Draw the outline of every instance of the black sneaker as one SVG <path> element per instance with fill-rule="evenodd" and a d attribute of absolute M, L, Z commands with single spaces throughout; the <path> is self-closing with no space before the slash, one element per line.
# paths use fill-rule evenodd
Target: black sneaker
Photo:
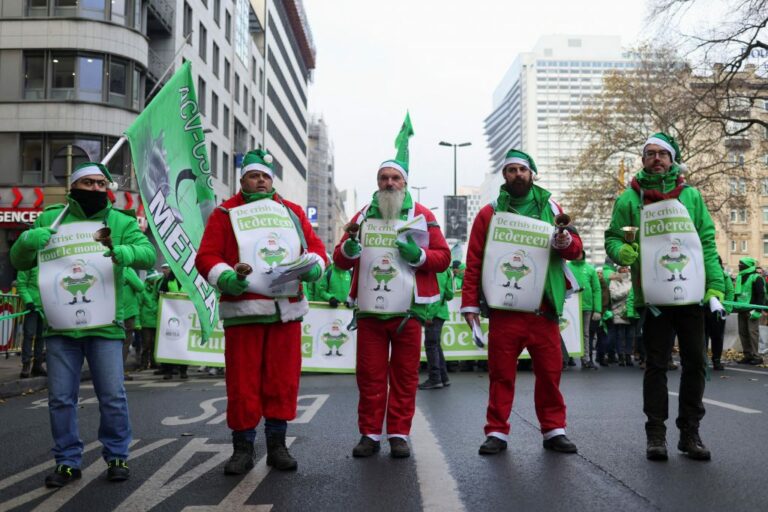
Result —
<path fill-rule="evenodd" d="M 577 449 L 576 445 L 572 442 L 564 435 L 558 435 L 543 441 L 543 446 L 545 449 L 554 451 L 562 453 L 577 453 Z"/>
<path fill-rule="evenodd" d="M 663 435 L 648 435 L 647 442 L 646 457 L 648 460 L 659 461 L 664 461 L 668 460 L 668 455 L 665 438 Z"/>
<path fill-rule="evenodd" d="M 507 442 L 497 437 L 493 436 L 488 436 L 484 442 L 479 449 L 478 453 L 481 455 L 492 455 L 497 454 L 507 449 Z"/>
<path fill-rule="evenodd" d="M 49 488 L 61 488 L 68 484 L 72 481 L 81 478 L 82 474 L 81 469 L 73 468 L 67 465 L 59 464 L 56 467 L 53 473 L 45 477 L 45 486 Z"/>
<path fill-rule="evenodd" d="M 678 445 L 678 450 L 684 453 L 691 459 L 698 460 L 707 461 L 711 459 L 711 453 L 703 443 L 696 429 L 687 429 L 681 430 L 680 439 Z"/>
<path fill-rule="evenodd" d="M 354 448 L 352 453 L 354 457 L 369 457 L 380 451 L 380 442 L 374 440 L 367 436 L 362 436 L 359 442 Z"/>
<path fill-rule="evenodd" d="M 443 387 L 449 387 L 451 384 L 450 380 L 446 377 L 446 378 L 442 380 L 442 383 Z"/>
<path fill-rule="evenodd" d="M 411 454 L 410 449 L 406 440 L 402 438 L 398 437 L 389 437 L 390 451 L 390 456 L 393 458 L 408 458 Z"/>
<path fill-rule="evenodd" d="M 107 479 L 110 481 L 124 481 L 128 479 L 130 475 L 130 472 L 125 460 L 119 459 L 115 459 L 108 462 L 107 475 Z"/>
<path fill-rule="evenodd" d="M 418 385 L 418 389 L 424 390 L 439 389 L 443 387 L 443 383 L 439 381 L 435 381 L 428 379 Z"/>

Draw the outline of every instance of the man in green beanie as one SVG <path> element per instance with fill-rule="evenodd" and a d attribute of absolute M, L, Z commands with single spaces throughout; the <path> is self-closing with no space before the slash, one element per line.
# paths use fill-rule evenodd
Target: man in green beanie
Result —
<path fill-rule="evenodd" d="M 696 460 L 710 460 L 711 454 L 699 437 L 699 424 L 705 413 L 702 400 L 705 386 L 706 362 L 704 328 L 705 308 L 713 304 L 722 307 L 719 303 L 724 297 L 723 273 L 719 264 L 715 241 L 715 226 L 699 191 L 685 184 L 681 171 L 680 149 L 672 137 L 662 132 L 651 136 L 643 146 L 642 161 L 643 167 L 631 181 L 631 186 L 616 199 L 610 225 L 605 234 L 605 247 L 609 258 L 623 266 L 631 266 L 635 306 L 644 318 L 643 339 L 647 355 L 643 386 L 644 412 L 646 416 L 647 458 L 651 460 L 667 460 L 665 421 L 668 417 L 668 394 L 666 373 L 676 332 L 682 361 L 678 416 L 676 424 L 680 431 L 679 450 Z"/>
<path fill-rule="evenodd" d="M 123 377 L 124 304 L 123 285 L 125 268 L 148 269 L 155 263 L 155 248 L 140 230 L 133 212 L 114 209 L 106 193 L 112 179 L 106 167 L 99 163 L 88 162 L 78 166 L 71 175 L 71 187 L 66 204 L 51 205 L 37 218 L 33 229 L 24 232 L 11 249 L 11 262 L 17 269 L 27 270 L 37 266 L 39 273 L 38 284 L 46 322 L 45 335 L 47 348 L 48 404 L 57 468 L 44 480 L 47 487 L 61 487 L 80 477 L 83 447 L 79 434 L 77 420 L 79 383 L 83 360 L 87 359 L 100 409 L 99 439 L 103 446 L 102 454 L 107 464 L 107 479 L 120 482 L 130 477 L 126 462 L 131 441 L 131 429 Z M 101 243 L 94 241 L 94 232 L 105 227 L 111 230 L 108 251 Z M 75 298 L 67 290 L 72 283 L 88 282 L 87 300 L 81 288 Z"/>
<path fill-rule="evenodd" d="M 260 149 L 246 153 L 240 172 L 241 191 L 218 206 L 209 217 L 196 260 L 196 266 L 201 275 L 222 291 L 218 310 L 224 323 L 227 404 L 227 423 L 232 432 L 233 454 L 224 467 L 225 474 L 243 474 L 254 467 L 254 444 L 257 424 L 264 418 L 268 465 L 280 470 L 296 470 L 297 462 L 289 453 L 286 443 L 287 423 L 296 417 L 301 361 L 301 319 L 309 310 L 302 283 L 317 281 L 321 277 L 325 266 L 325 248 L 311 227 L 302 207 L 283 198 L 273 187 L 274 166 L 272 155 Z M 310 264 L 298 278 L 280 282 L 281 266 L 298 261 Z M 251 273 L 235 272 L 239 262 L 250 265 Z"/>
<path fill-rule="evenodd" d="M 749 305 L 765 305 L 765 280 L 757 271 L 757 261 L 749 256 L 739 259 L 739 271 L 735 284 L 734 295 L 737 303 L 744 304 L 734 308 L 738 314 L 738 328 L 739 338 L 742 344 L 743 356 L 737 363 L 741 364 L 756 365 L 763 363 L 763 359 L 759 354 L 759 322 L 761 315 L 761 310 L 755 309 Z"/>

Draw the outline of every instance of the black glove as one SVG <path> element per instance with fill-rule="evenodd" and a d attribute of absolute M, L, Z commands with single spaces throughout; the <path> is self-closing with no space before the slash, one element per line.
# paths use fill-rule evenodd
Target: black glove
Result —
<path fill-rule="evenodd" d="M 35 311 L 35 304 L 31 302 L 30 303 L 26 303 L 25 306 L 28 311 Z"/>
<path fill-rule="evenodd" d="M 334 297 L 333 297 L 329 299 L 328 304 L 329 304 L 331 308 L 337 308 L 340 302 L 339 301 L 339 300 Z"/>

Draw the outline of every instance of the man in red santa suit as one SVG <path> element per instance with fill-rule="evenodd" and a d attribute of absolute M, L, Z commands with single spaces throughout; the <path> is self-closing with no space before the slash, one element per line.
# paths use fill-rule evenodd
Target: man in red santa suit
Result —
<path fill-rule="evenodd" d="M 219 308 L 224 325 L 228 425 L 232 431 L 234 453 L 225 466 L 225 474 L 242 474 L 253 468 L 255 428 L 264 416 L 267 447 L 267 464 L 281 470 L 295 470 L 298 464 L 288 451 L 285 441 L 287 422 L 295 418 L 301 365 L 301 319 L 308 311 L 308 303 L 303 293 L 301 282 L 312 282 L 321 277 L 325 264 L 325 248 L 312 229 L 302 207 L 283 199 L 273 188 L 272 156 L 261 150 L 246 153 L 241 170 L 241 191 L 214 210 L 208 220 L 196 261 L 197 270 L 211 283 L 222 291 Z M 304 255 L 315 263 L 296 279 L 281 283 L 274 281 L 282 274 L 281 267 Z M 234 271 L 239 262 L 250 264 L 252 272 L 247 277 Z"/>
<path fill-rule="evenodd" d="M 334 250 L 334 265 L 345 270 L 354 268 L 350 299 L 357 302 L 357 348 L 356 375 L 359 392 L 358 423 L 362 437 L 353 450 L 354 457 L 368 457 L 379 451 L 385 417 L 391 456 L 397 458 L 410 457 L 408 439 L 415 407 L 421 346 L 422 325 L 426 321 L 427 305 L 441 300 L 437 274 L 447 268 L 450 262 L 450 251 L 432 212 L 421 204 L 414 202 L 407 189 L 408 167 L 404 161 L 390 160 L 380 164 L 377 176 L 378 189 L 371 203 L 352 218 L 343 237 Z M 397 230 L 407 223 L 413 227 L 409 230 Z"/>
<path fill-rule="evenodd" d="M 571 227 L 555 228 L 555 219 L 562 211 L 549 192 L 533 184 L 536 167 L 532 157 L 520 151 L 510 150 L 506 156 L 502 169 L 504 181 L 498 199 L 480 210 L 471 230 L 462 293 L 462 313 L 470 327 L 479 322 L 480 299 L 483 295 L 489 309 L 488 363 L 490 384 L 485 433 L 487 438 L 478 451 L 482 455 L 496 454 L 506 449 L 510 425 L 508 421 L 514 397 L 517 358 L 526 347 L 532 358 L 535 377 L 534 403 L 544 439 L 543 448 L 565 453 L 575 453 L 578 449 L 565 435 L 566 407 L 559 389 L 562 359 L 558 320 L 562 313 L 566 293 L 579 287 L 563 260 L 578 258 L 583 246 L 577 232 Z"/>

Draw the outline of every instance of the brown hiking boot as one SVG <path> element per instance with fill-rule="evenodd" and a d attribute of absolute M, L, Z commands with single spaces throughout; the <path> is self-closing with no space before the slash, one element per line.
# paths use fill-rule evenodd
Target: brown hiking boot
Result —
<path fill-rule="evenodd" d="M 678 450 L 686 454 L 689 459 L 707 461 L 711 459 L 711 453 L 702 442 L 697 429 L 682 429 L 680 435 L 680 439 L 678 443 Z"/>
<path fill-rule="evenodd" d="M 362 436 L 360 440 L 353 450 L 353 457 L 369 457 L 380 451 L 380 442 L 376 441 L 371 438 L 367 436 Z"/>

